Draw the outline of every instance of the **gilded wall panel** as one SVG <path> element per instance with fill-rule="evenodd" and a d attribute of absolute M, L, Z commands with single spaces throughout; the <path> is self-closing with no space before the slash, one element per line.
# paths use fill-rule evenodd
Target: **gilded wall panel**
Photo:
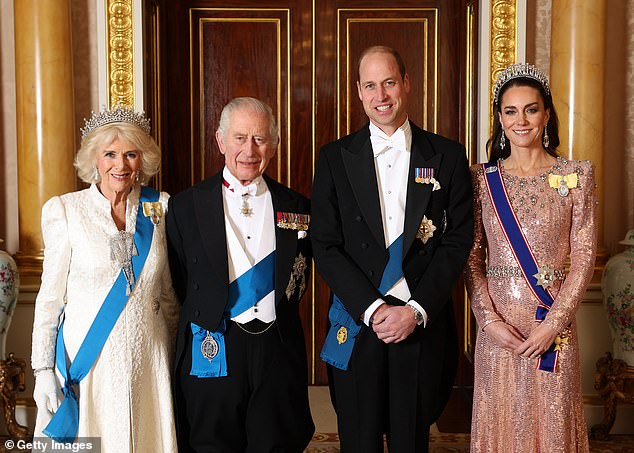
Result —
<path fill-rule="evenodd" d="M 517 42 L 517 9 L 516 0 L 492 0 L 491 8 L 490 29 L 490 76 L 489 101 L 490 109 L 489 120 L 491 126 L 493 95 L 493 86 L 498 75 L 504 68 L 511 64 L 516 62 Z"/>
<path fill-rule="evenodd" d="M 109 0 L 107 11 L 107 54 L 108 76 L 108 89 L 109 105 L 113 106 L 117 104 L 128 106 L 134 105 L 134 42 L 133 19 L 132 15 L 133 9 L 132 0 Z"/>

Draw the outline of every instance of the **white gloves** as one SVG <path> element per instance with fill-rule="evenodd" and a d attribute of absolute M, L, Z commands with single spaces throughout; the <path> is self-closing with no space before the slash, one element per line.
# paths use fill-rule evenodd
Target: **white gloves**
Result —
<path fill-rule="evenodd" d="M 33 397 L 36 403 L 38 410 L 38 419 L 46 420 L 46 424 L 41 426 L 46 426 L 59 407 L 63 398 L 60 386 L 53 370 L 43 370 L 38 372 L 36 377 Z"/>

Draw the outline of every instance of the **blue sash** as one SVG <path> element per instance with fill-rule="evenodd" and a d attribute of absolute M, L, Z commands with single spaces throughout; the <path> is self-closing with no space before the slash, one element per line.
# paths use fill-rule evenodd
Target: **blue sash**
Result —
<path fill-rule="evenodd" d="M 235 280 L 229 284 L 228 299 L 223 318 L 218 329 L 214 332 L 209 331 L 191 322 L 192 335 L 192 366 L 190 374 L 202 378 L 227 376 L 227 369 L 224 334 L 226 330 L 226 320 L 237 316 L 251 308 L 267 295 L 275 289 L 275 267 L 276 251 L 272 252 Z M 202 355 L 201 349 L 207 336 L 211 336 L 215 342 L 217 349 L 215 356 L 210 360 Z"/>
<path fill-rule="evenodd" d="M 511 206 L 499 171 L 492 163 L 483 164 L 487 189 L 493 208 L 501 228 L 521 269 L 525 280 L 538 302 L 536 313 L 536 320 L 543 321 L 554 301 L 553 297 L 548 290 L 537 284 L 537 278 L 533 276 L 538 273 L 538 267 L 533 253 L 520 227 L 519 223 Z M 550 347 L 538 360 L 537 367 L 541 370 L 551 372 L 555 371 L 559 351 L 554 350 L 556 346 L 554 342 Z"/>
<path fill-rule="evenodd" d="M 320 356 L 326 363 L 344 371 L 348 370 L 348 366 L 355 342 L 356 337 L 361 329 L 362 323 L 354 321 L 339 298 L 335 294 L 329 312 L 329 318 L 331 326 L 325 340 Z M 389 258 L 383 273 L 378 290 L 384 296 L 403 275 L 402 266 L 403 244 L 404 237 L 402 233 L 387 249 Z"/>
<path fill-rule="evenodd" d="M 126 292 L 128 283 L 122 270 L 101 306 L 72 363 L 67 368 L 66 353 L 63 335 L 63 321 L 58 331 L 56 346 L 56 366 L 64 379 L 64 385 L 62 389 L 64 398 L 60 406 L 42 433 L 60 442 L 73 442 L 77 435 L 79 420 L 78 398 L 76 392 L 76 388 L 81 380 L 87 375 L 93 366 L 128 299 Z M 154 227 L 150 219 L 143 214 L 142 202 L 157 202 L 159 198 L 159 192 L 149 187 L 142 187 L 139 202 L 134 240 L 139 255 L 132 257 L 132 266 L 136 278 L 140 275 L 149 252 L 154 232 Z"/>

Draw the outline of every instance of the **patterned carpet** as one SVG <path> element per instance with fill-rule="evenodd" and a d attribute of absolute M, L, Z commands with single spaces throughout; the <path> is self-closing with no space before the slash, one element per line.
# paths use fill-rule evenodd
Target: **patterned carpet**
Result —
<path fill-rule="evenodd" d="M 432 434 L 430 440 L 430 453 L 469 453 L 469 434 Z M 634 453 L 634 435 L 622 436 L 624 435 L 612 435 L 610 441 L 590 441 L 590 453 Z M 313 437 L 312 441 L 305 453 L 339 453 L 339 448 L 338 435 L 330 433 L 316 433 Z"/>

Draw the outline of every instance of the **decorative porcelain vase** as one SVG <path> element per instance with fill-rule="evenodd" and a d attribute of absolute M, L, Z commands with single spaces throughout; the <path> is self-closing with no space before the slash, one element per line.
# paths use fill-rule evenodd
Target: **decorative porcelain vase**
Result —
<path fill-rule="evenodd" d="M 605 267 L 602 280 L 602 288 L 605 306 L 613 338 L 613 356 L 628 363 L 630 366 L 634 366 L 634 228 L 626 234 L 625 240 L 618 242 L 627 246 L 625 251 L 610 258 Z"/>
<path fill-rule="evenodd" d="M 0 250 L 0 360 L 6 360 L 6 342 L 7 334 L 18 297 L 19 283 L 19 276 L 17 266 L 11 255 L 4 251 Z M 5 241 L 0 238 L 0 245 Z"/>

